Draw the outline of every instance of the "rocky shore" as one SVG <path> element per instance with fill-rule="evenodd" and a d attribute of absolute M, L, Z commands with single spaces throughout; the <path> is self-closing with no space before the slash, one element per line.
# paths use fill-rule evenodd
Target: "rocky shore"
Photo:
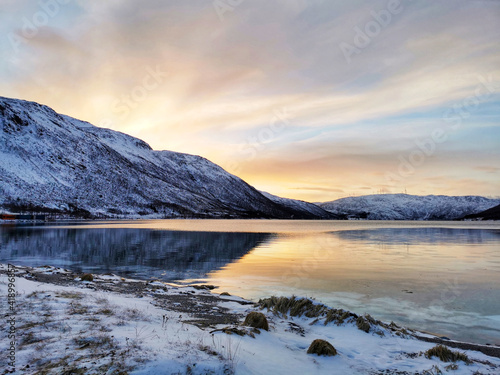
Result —
<path fill-rule="evenodd" d="M 14 362 L 6 357 L 0 359 L 1 374 L 268 374 L 303 374 L 307 373 L 350 374 L 436 374 L 449 372 L 455 374 L 496 374 L 500 372 L 500 348 L 452 341 L 402 327 L 392 322 L 381 322 L 368 315 L 360 316 L 345 310 L 332 308 L 313 300 L 295 297 L 273 297 L 253 302 L 225 293 L 210 285 L 179 286 L 155 280 L 146 281 L 129 279 L 114 275 L 79 274 L 55 267 L 13 267 L 3 264 L 0 268 L 0 288 L 2 295 L 7 296 L 10 288 L 15 290 L 14 313 L 4 312 L 3 320 L 15 318 Z M 314 340 L 323 341 L 334 348 L 334 355 L 307 354 Z M 8 352 L 11 339 L 9 330 L 4 329 L 0 334 L 2 352 Z M 247 318 L 250 313 L 263 313 L 266 326 L 257 326 Z M 13 283 L 9 281 L 8 275 L 15 275 Z"/>

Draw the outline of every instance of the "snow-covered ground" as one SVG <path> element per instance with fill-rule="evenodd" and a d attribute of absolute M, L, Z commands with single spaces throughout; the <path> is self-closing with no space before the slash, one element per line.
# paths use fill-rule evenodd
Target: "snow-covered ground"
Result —
<path fill-rule="evenodd" d="M 368 333 L 357 328 L 356 320 L 350 314 L 341 325 L 334 322 L 325 324 L 326 316 L 310 317 L 275 314 L 234 296 L 222 295 L 205 287 L 181 287 L 156 281 L 150 282 L 126 279 L 113 275 L 93 275 L 93 281 L 85 281 L 66 270 L 47 266 L 35 269 L 17 267 L 15 280 L 16 298 L 16 374 L 62 374 L 232 374 L 475 374 L 500 374 L 500 359 L 472 350 L 463 351 L 473 363 L 443 362 L 436 357 L 428 358 L 422 353 L 436 345 L 415 338 L 413 333 L 402 328 L 385 324 L 371 324 Z M 250 311 L 262 311 L 269 321 L 270 331 L 256 331 L 241 324 Z M 329 357 L 306 353 L 312 341 L 319 338 L 326 340 L 336 348 L 338 355 Z M 9 342 L 7 335 L 8 309 L 4 309 L 0 343 L 1 353 L 7 353 Z M 8 292 L 7 265 L 0 265 L 0 291 L 4 297 Z M 7 355 L 1 354 L 0 365 L 4 375 L 9 369 Z M 224 328 L 247 335 L 224 333 Z"/>

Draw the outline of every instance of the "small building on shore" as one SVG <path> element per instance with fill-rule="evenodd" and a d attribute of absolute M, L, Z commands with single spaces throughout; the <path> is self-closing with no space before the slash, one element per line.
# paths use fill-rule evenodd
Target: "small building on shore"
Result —
<path fill-rule="evenodd" d="M 47 219 L 46 215 L 42 214 L 0 214 L 0 220 L 11 221 L 46 221 Z"/>

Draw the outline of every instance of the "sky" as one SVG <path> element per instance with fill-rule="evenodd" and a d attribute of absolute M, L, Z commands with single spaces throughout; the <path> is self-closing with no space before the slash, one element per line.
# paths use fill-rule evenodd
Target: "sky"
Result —
<path fill-rule="evenodd" d="M 64 114 L 141 138 L 157 150 L 170 150 L 204 156 L 261 190 L 285 197 L 320 202 L 356 195 L 390 193 L 500 196 L 500 1 L 490 0 L 391 0 L 387 1 L 281 0 L 107 0 L 0 0 L 0 96 L 36 101 Z"/>

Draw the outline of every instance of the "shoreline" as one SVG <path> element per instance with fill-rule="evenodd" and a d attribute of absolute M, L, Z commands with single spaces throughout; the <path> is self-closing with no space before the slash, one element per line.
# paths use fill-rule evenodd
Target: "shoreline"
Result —
<path fill-rule="evenodd" d="M 19 343 L 17 354 L 19 363 L 33 355 L 45 340 L 52 344 L 54 356 L 47 364 L 42 357 L 38 362 L 39 369 L 49 368 L 48 375 L 72 367 L 76 369 L 85 367 L 85 373 L 97 373 L 107 366 L 107 374 L 121 368 L 122 374 L 201 373 L 267 373 L 261 362 L 267 361 L 278 369 L 273 373 L 301 373 L 284 371 L 288 365 L 292 371 L 303 365 L 305 372 L 331 373 L 333 363 L 340 373 L 379 374 L 412 374 L 438 366 L 443 371 L 453 364 L 426 357 L 422 354 L 436 343 L 463 350 L 471 358 L 472 364 L 457 363 L 455 374 L 466 373 L 473 368 L 484 374 L 500 371 L 500 347 L 458 342 L 378 321 L 368 316 L 361 317 L 343 310 L 332 309 L 313 301 L 296 300 L 301 303 L 301 311 L 280 313 L 275 306 L 262 307 L 272 299 L 263 300 L 260 305 L 242 298 L 214 292 L 215 287 L 207 285 L 178 286 L 162 282 L 127 279 L 112 274 L 92 276 L 92 281 L 81 281 L 81 275 L 59 268 L 48 266 L 35 268 L 15 266 L 18 310 L 17 339 Z M 319 335 L 328 338 L 340 354 L 334 357 L 321 357 L 305 353 L 307 344 Z M 270 331 L 257 330 L 259 334 L 241 324 L 250 311 L 263 312 L 269 321 Z M 65 333 L 64 351 L 53 334 L 62 323 L 69 333 Z M 5 294 L 7 265 L 0 264 L 0 288 Z M 16 374 L 34 373 L 27 362 Z M 88 356 L 93 359 L 89 364 L 82 357 L 82 351 L 89 351 Z M 365 322 L 369 325 L 362 330 L 356 320 Z M 86 331 L 75 331 L 81 324 L 86 325 Z M 87 340 L 85 332 L 98 332 Z M 170 369 L 166 372 L 157 372 L 159 367 Z M 184 358 L 181 353 L 187 350 L 190 354 Z M 381 357 L 386 359 L 378 362 L 370 363 Z M 116 359 L 117 353 L 121 353 L 121 360 Z M 265 356 L 259 361 L 255 355 Z"/>
<path fill-rule="evenodd" d="M 166 282 L 159 280 L 147 280 L 126 278 L 112 274 L 106 275 L 120 278 L 122 282 L 119 286 L 115 285 L 110 285 L 104 280 L 97 278 L 94 280 L 92 285 L 96 291 L 102 291 L 126 294 L 133 292 L 137 297 L 142 298 L 149 285 L 153 285 L 153 290 L 160 285 L 181 289 L 186 288 L 195 288 L 196 290 L 209 292 L 218 288 L 212 285 L 200 284 L 179 284 Z M 402 327 L 412 332 L 412 336 L 419 340 L 432 343 L 447 345 L 447 346 L 464 350 L 474 350 L 479 351 L 489 356 L 500 358 L 500 346 L 459 341 L 443 337 L 436 333 L 419 330 L 414 328 Z M 23 266 L 14 266 L 18 269 L 24 269 L 26 273 L 33 281 L 64 286 L 73 286 L 82 287 L 81 282 L 75 280 L 82 274 L 64 269 L 65 273 L 53 273 L 49 274 L 40 272 L 33 271 L 38 268 Z M 257 303 L 241 297 L 230 296 L 237 299 L 224 298 L 225 301 L 230 301 L 239 303 L 243 305 L 257 305 Z M 190 303 L 184 301 L 187 305 L 181 304 L 182 308 L 174 307 L 175 310 L 180 312 L 189 313 Z M 215 304 L 217 300 L 217 295 L 213 292 L 203 298 L 212 300 L 211 297 L 214 297 L 213 302 Z M 200 318 L 203 314 L 198 311 L 195 315 Z M 50 265 L 50 269 L 61 270 Z M 233 318 L 232 323 L 238 323 Z M 4 271 L 0 269 L 0 275 Z M 90 286 L 86 283 L 86 287 Z"/>

